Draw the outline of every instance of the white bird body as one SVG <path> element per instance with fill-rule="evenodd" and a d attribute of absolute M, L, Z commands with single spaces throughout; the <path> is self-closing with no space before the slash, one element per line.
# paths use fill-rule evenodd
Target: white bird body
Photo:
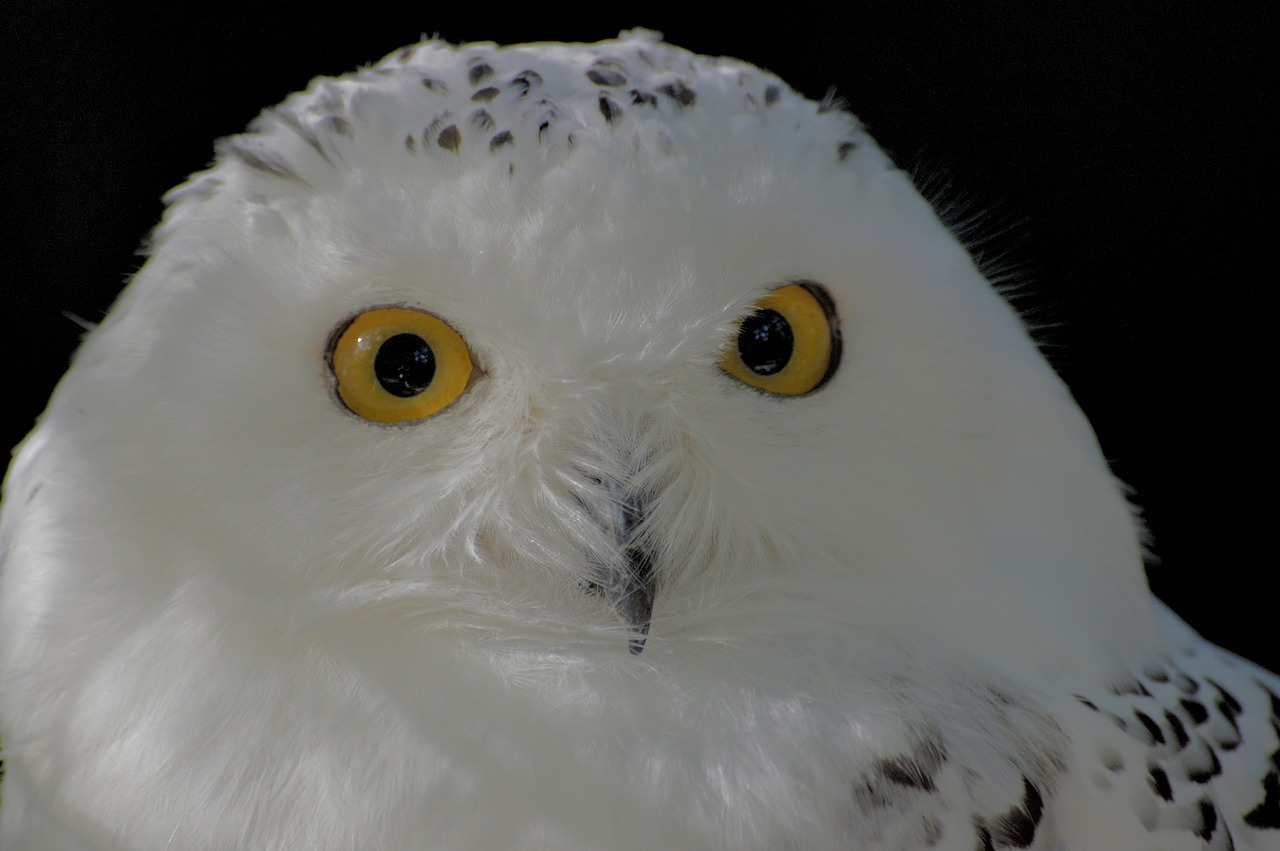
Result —
<path fill-rule="evenodd" d="M 0 849 L 796 848 L 1280 849 L 1280 680 L 1200 639 L 1148 593 L 1138 527 L 1084 417 L 1007 306 L 914 188 L 847 114 L 806 100 L 748 64 L 695 56 L 638 31 L 598 45 L 417 45 L 348 77 L 319 80 L 222 145 L 217 164 L 173 191 L 146 265 L 84 347 L 6 477 L 0 545 L 0 728 L 8 771 L 0 811 Z M 474 366 L 464 390 L 433 414 L 388 426 L 357 413 L 336 367 L 350 321 L 388 306 L 433 314 L 457 333 Z M 748 388 L 719 366 L 739 327 L 769 293 L 797 281 L 829 297 L 834 354 L 821 384 L 791 397 Z M 653 613 L 626 608 L 642 586 Z"/>

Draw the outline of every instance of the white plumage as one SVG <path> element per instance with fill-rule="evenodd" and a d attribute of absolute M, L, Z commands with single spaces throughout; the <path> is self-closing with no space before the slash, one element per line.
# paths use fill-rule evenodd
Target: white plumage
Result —
<path fill-rule="evenodd" d="M 599 45 L 416 45 L 346 78 L 318 80 L 221 146 L 216 164 L 173 191 L 148 262 L 85 346 L 8 473 L 0 537 L 0 728 L 8 771 L 0 807 L 0 848 L 11 849 L 801 848 L 1280 849 L 1280 680 L 1202 641 L 1147 592 L 1138 528 L 1081 412 L 969 256 L 849 114 L 805 99 L 752 65 L 691 55 L 640 31 Z"/>

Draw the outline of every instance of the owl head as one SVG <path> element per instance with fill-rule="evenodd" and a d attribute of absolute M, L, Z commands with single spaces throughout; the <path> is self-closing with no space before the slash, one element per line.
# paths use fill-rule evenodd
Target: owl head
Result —
<path fill-rule="evenodd" d="M 1020 323 L 910 182 L 841 108 L 806 99 L 766 72 L 737 60 L 702 58 L 635 31 L 599 45 L 416 45 L 348 77 L 321 78 L 219 145 L 215 165 L 173 190 L 146 264 L 84 347 L 18 464 L 47 463 L 44 487 L 58 491 L 85 522 L 14 546 L 46 548 L 85 573 L 54 619 L 107 618 L 124 594 L 136 606 L 170 588 L 236 602 L 243 617 L 320 630 L 391 617 L 459 649 L 511 647 L 614 664 L 656 664 L 708 645 L 748 649 L 800 632 L 985 660 L 1004 669 L 1110 670 L 1118 647 L 1150 632 L 1137 528 L 1087 423 Z"/>

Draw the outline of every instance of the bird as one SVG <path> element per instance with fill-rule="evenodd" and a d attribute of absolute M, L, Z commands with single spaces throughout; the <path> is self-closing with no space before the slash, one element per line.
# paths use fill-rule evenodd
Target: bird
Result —
<path fill-rule="evenodd" d="M 813 101 L 749 62 L 692 54 L 643 29 L 598 43 L 454 44 L 429 38 L 348 75 L 318 79 L 216 146 L 215 163 L 169 192 L 144 264 L 84 344 L 6 473 L 0 517 L 0 849 L 121 849 L 987 849 L 1173 851 L 1280 848 L 1280 677 L 1204 640 L 1147 589 L 1143 529 L 1127 488 L 1112 473 L 1086 418 L 980 262 L 836 96 Z"/>

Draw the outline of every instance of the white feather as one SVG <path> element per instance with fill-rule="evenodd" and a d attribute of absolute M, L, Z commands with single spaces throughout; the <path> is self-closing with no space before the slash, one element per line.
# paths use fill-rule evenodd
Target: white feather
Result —
<path fill-rule="evenodd" d="M 1264 822 L 1275 778 L 1277 678 L 1206 644 L 1151 598 L 1144 581 L 1139 530 L 1083 416 L 1009 309 L 912 186 L 846 113 L 805 100 L 769 74 L 737 60 L 700 58 L 637 31 L 597 45 L 416 45 L 348 77 L 317 80 L 220 146 L 216 165 L 173 190 L 149 260 L 81 351 L 5 480 L 0 583 L 0 721 L 8 769 L 0 825 L 4 849 L 851 848 L 1175 849 L 1280 847 L 1280 830 Z M 442 316 L 466 341 L 477 370 L 458 401 L 415 425 L 379 426 L 358 418 L 337 399 L 325 355 L 336 328 L 365 309 L 398 303 Z M 784 399 L 744 387 L 717 366 L 742 319 L 770 289 L 800 279 L 829 291 L 844 333 L 840 368 L 816 393 Z M 652 557 L 658 587 L 647 646 L 635 656 L 606 595 L 588 593 L 616 544 L 607 521 L 633 501 L 645 506 L 635 542 Z M 1206 747 L 1219 769 L 1204 778 Z"/>

